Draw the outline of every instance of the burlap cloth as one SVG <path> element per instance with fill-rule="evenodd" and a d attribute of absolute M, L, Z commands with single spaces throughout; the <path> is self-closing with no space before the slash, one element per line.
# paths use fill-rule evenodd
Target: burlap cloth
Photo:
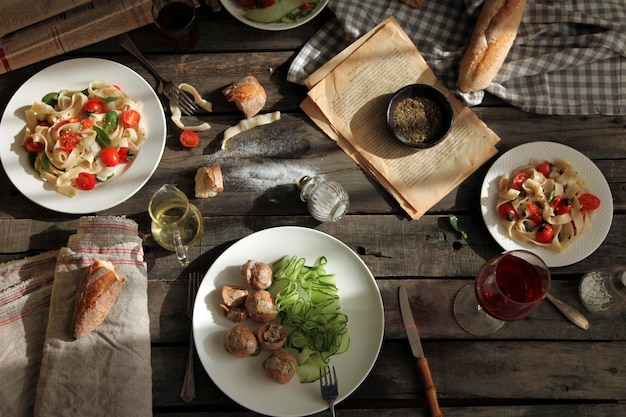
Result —
<path fill-rule="evenodd" d="M 149 322 L 147 303 L 147 274 L 141 239 L 137 234 L 137 225 L 133 220 L 119 217 L 85 217 L 80 219 L 77 233 L 71 236 L 66 247 L 38 256 L 0 266 L 0 335 L 6 348 L 0 353 L 1 365 L 8 372 L 1 372 L 0 415 L 5 416 L 152 416 L 152 379 Z M 118 273 L 126 278 L 118 299 L 104 322 L 88 336 L 78 340 L 73 340 L 70 327 L 77 285 L 85 269 L 96 258 L 111 260 Z M 19 290 L 24 286 L 31 290 Z"/>

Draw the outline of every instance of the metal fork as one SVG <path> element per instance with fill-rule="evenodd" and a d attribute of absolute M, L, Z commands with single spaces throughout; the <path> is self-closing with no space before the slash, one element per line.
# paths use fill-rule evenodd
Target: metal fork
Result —
<path fill-rule="evenodd" d="M 329 405 L 330 410 L 333 417 L 335 417 L 334 403 L 338 395 L 338 383 L 334 365 L 332 368 L 332 374 L 330 368 L 320 368 L 320 378 L 321 396 Z"/>
<path fill-rule="evenodd" d="M 176 83 L 161 76 L 153 66 L 142 54 L 128 35 L 125 33 L 119 36 L 118 41 L 119 44 L 139 60 L 158 80 L 162 88 L 162 93 L 173 103 L 178 105 L 183 113 L 190 116 L 198 111 L 198 107 L 194 100 L 190 96 L 180 89 Z"/>
<path fill-rule="evenodd" d="M 182 387 L 180 394 L 180 398 L 185 402 L 191 402 L 195 397 L 194 363 L 194 347 L 193 328 L 190 332 L 188 353 L 186 369 Z M 189 277 L 187 306 L 187 315 L 191 320 L 193 316 L 193 308 L 196 296 L 202 279 L 200 273 L 190 273 Z"/>

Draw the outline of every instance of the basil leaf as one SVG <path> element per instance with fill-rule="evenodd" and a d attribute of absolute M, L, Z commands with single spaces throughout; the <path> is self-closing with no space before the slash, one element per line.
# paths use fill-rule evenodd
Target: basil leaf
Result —
<path fill-rule="evenodd" d="M 449 214 L 448 216 L 449 220 L 450 223 L 454 230 L 455 230 L 460 233 L 463 238 L 467 240 L 468 236 L 467 233 L 463 230 L 461 229 L 458 223 L 458 218 L 454 215 L 453 214 Z"/>
<path fill-rule="evenodd" d="M 51 92 L 47 94 L 40 100 L 43 102 L 53 107 L 58 103 L 58 99 L 59 93 L 57 92 Z"/>
<path fill-rule="evenodd" d="M 105 115 L 104 124 L 104 130 L 107 134 L 117 127 L 118 121 L 118 116 L 116 112 L 114 111 L 110 111 Z"/>
<path fill-rule="evenodd" d="M 97 126 L 93 126 L 93 128 L 96 132 L 96 142 L 103 148 L 111 146 L 111 140 L 107 133 L 99 127 Z"/>
<path fill-rule="evenodd" d="M 112 102 L 118 99 L 117 98 L 117 97 L 110 96 L 100 100 L 101 102 L 106 103 Z"/>
<path fill-rule="evenodd" d="M 45 171 L 50 173 L 50 162 L 45 152 L 42 152 L 40 153 L 41 157 L 41 161 L 42 167 Z"/>

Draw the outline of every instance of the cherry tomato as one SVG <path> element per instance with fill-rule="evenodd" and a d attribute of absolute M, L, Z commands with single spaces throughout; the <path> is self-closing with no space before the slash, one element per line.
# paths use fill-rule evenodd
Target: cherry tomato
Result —
<path fill-rule="evenodd" d="M 71 123 L 75 123 L 79 121 L 78 117 L 76 116 L 75 116 L 68 119 L 59 121 L 54 127 L 57 129 L 59 129 L 63 126 Z"/>
<path fill-rule="evenodd" d="M 552 208 L 556 207 L 562 201 L 562 197 L 560 196 L 554 196 L 550 201 L 549 203 Z"/>
<path fill-rule="evenodd" d="M 58 150 L 70 153 L 80 142 L 80 139 L 76 133 L 70 132 L 64 132 L 59 140 L 60 144 Z"/>
<path fill-rule="evenodd" d="M 535 240 L 540 243 L 550 243 L 554 237 L 554 231 L 553 226 L 546 222 L 543 222 L 536 231 L 535 236 Z"/>
<path fill-rule="evenodd" d="M 134 159 L 135 155 L 134 153 L 130 151 L 128 147 L 120 147 L 118 152 L 119 154 L 119 159 L 121 163 L 125 163 L 133 159 Z"/>
<path fill-rule="evenodd" d="M 33 138 L 29 137 L 25 142 L 24 145 L 27 151 L 33 153 L 38 153 L 44 150 L 45 145 L 42 143 L 38 142 L 34 142 Z"/>
<path fill-rule="evenodd" d="M 37 125 L 39 126 L 50 127 L 53 125 L 50 122 L 46 121 L 39 121 Z"/>
<path fill-rule="evenodd" d="M 309 10 L 313 7 L 312 6 L 310 3 L 306 3 L 301 6 L 300 7 L 299 9 L 304 11 Z"/>
<path fill-rule="evenodd" d="M 89 115 L 96 113 L 102 113 L 103 111 L 103 105 L 101 101 L 96 99 L 89 99 L 85 104 L 83 108 L 84 111 Z"/>
<path fill-rule="evenodd" d="M 522 191 L 521 190 L 523 189 L 522 186 L 527 179 L 529 179 L 529 175 L 527 173 L 523 172 L 519 172 L 513 178 L 511 187 L 514 189 Z"/>
<path fill-rule="evenodd" d="M 551 171 L 551 166 L 550 162 L 546 160 L 547 161 L 542 162 L 537 169 L 537 171 L 538 171 L 544 175 L 546 177 L 548 177 Z"/>
<path fill-rule="evenodd" d="M 133 159 L 134 159 L 135 155 L 128 147 L 119 147 L 118 152 L 120 163 L 125 163 Z"/>
<path fill-rule="evenodd" d="M 275 0 L 260 0 L 259 3 L 259 7 L 261 8 L 265 8 L 267 7 L 275 4 Z"/>
<path fill-rule="evenodd" d="M 188 147 L 194 147 L 198 145 L 200 141 L 200 139 L 198 135 L 195 131 L 189 130 L 184 130 L 180 135 L 180 141 L 183 146 Z"/>
<path fill-rule="evenodd" d="M 81 123 L 82 129 L 87 130 L 92 128 L 94 123 L 93 124 L 93 120 L 90 118 L 85 118 Z"/>
<path fill-rule="evenodd" d="M 118 165 L 120 161 L 118 150 L 114 146 L 110 146 L 102 149 L 100 153 L 100 158 L 106 165 L 110 167 Z"/>
<path fill-rule="evenodd" d="M 579 202 L 582 207 L 586 210 L 595 210 L 600 207 L 601 204 L 601 200 L 596 196 L 590 193 L 584 193 L 578 197 Z"/>
<path fill-rule="evenodd" d="M 527 218 L 537 224 L 540 224 L 542 221 L 542 211 L 537 205 L 533 203 L 530 203 L 527 205 L 527 209 L 530 214 Z"/>
<path fill-rule="evenodd" d="M 96 179 L 95 175 L 87 172 L 82 172 L 78 174 L 75 180 L 76 185 L 79 189 L 86 190 L 90 190 L 95 187 Z"/>
<path fill-rule="evenodd" d="M 127 128 L 133 128 L 137 126 L 138 126 L 141 117 L 139 112 L 135 111 L 137 110 L 130 109 L 122 113 L 122 121 L 126 129 Z"/>
<path fill-rule="evenodd" d="M 568 213 L 572 210 L 572 203 L 568 198 L 564 198 L 566 199 L 562 199 L 555 207 L 554 210 L 556 215 L 560 215 Z"/>
<path fill-rule="evenodd" d="M 240 6 L 243 8 L 251 8 L 256 6 L 256 0 L 240 0 Z"/>
<path fill-rule="evenodd" d="M 504 203 L 498 207 L 498 210 L 499 214 L 504 220 L 509 221 L 513 221 L 516 219 L 517 215 L 516 211 L 514 207 L 511 203 Z"/>

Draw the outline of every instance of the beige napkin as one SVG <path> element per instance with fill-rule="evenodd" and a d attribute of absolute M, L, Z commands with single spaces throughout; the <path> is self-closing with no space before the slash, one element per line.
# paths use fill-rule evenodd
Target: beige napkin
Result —
<path fill-rule="evenodd" d="M 29 417 L 33 415 L 35 393 L 48 317 L 50 296 L 58 251 L 51 251 L 43 254 L 16 261 L 8 262 L 0 266 L 0 416 Z"/>
<path fill-rule="evenodd" d="M 110 217 L 85 217 L 80 219 L 77 233 L 69 238 L 68 245 L 59 251 L 50 303 L 50 310 L 35 404 L 35 416 L 122 416 L 127 417 L 152 415 L 152 386 L 149 320 L 147 305 L 147 273 L 143 257 L 142 240 L 137 234 L 137 224 L 129 218 Z M 96 258 L 108 260 L 114 264 L 117 273 L 126 278 L 118 299 L 103 323 L 90 334 L 78 340 L 73 339 L 70 328 L 77 286 L 85 268 Z"/>

